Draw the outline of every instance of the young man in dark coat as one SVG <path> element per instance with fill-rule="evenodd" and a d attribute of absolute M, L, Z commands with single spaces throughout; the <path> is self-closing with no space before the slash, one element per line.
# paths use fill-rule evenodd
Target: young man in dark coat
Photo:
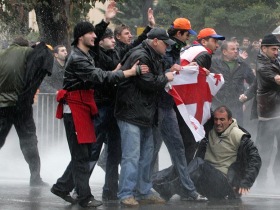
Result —
<path fill-rule="evenodd" d="M 205 28 L 201 30 L 198 35 L 197 39 L 192 46 L 186 48 L 181 55 L 185 59 L 181 59 L 181 65 L 187 65 L 191 62 L 196 62 L 199 67 L 206 68 L 208 72 L 209 68 L 210 69 L 212 61 L 212 56 L 219 47 L 218 41 L 226 38 L 216 33 L 216 31 L 212 28 Z M 193 136 L 191 132 L 177 108 L 175 108 L 177 115 L 180 130 L 184 143 L 187 162 L 190 162 L 194 157 L 196 153 L 198 144 L 195 141 Z M 204 124 L 205 130 L 209 130 L 212 126 L 210 120 Z"/>
<path fill-rule="evenodd" d="M 181 57 L 180 64 L 183 66 L 188 65 L 192 62 L 196 62 L 198 66 L 204 68 L 209 69 L 211 65 L 211 59 L 212 55 L 218 47 L 218 40 L 222 40 L 226 39 L 222 36 L 217 34 L 214 29 L 210 28 L 205 28 L 200 31 L 197 37 L 197 39 L 192 46 L 188 47 L 182 52 Z M 182 200 L 206 200 L 206 198 L 196 193 L 196 194 L 200 196 L 191 196 L 190 197 L 191 193 L 186 193 L 186 189 L 179 187 L 181 185 L 182 177 L 178 172 L 175 167 L 172 166 L 168 168 L 160 171 L 153 176 L 153 186 L 156 191 L 166 199 L 171 197 L 175 194 L 181 195 Z M 185 122 L 183 118 L 177 108 L 176 106 L 174 109 L 176 112 L 178 122 L 180 131 L 183 141 L 185 153 L 184 154 L 188 164 L 198 153 L 199 143 L 196 142 L 191 131 Z M 205 124 L 206 130 L 211 126 L 211 122 L 208 122 Z M 191 191 L 196 192 L 194 186 Z M 172 51 L 176 52 L 173 47 Z M 206 71 L 204 76 L 206 77 Z M 174 123 L 171 124 L 174 126 Z M 166 53 L 169 54 L 170 52 Z"/>
<path fill-rule="evenodd" d="M 182 137 L 180 133 L 178 122 L 174 108 L 175 104 L 173 97 L 164 90 L 162 90 L 160 98 L 158 104 L 158 124 L 153 130 L 155 146 L 155 150 L 153 155 L 152 168 L 153 169 L 159 151 L 163 140 L 170 155 L 174 168 L 178 174 L 182 187 L 181 200 L 197 200 L 195 201 L 208 200 L 204 197 L 197 192 L 193 183 L 191 180 L 187 171 L 187 162 L 185 156 L 185 150 Z M 196 35 L 196 32 L 191 29 L 191 24 L 189 20 L 185 18 L 176 18 L 168 30 L 169 37 L 176 43 L 169 47 L 164 58 L 167 65 L 165 72 L 179 72 L 182 68 L 180 64 L 180 53 L 182 48 L 186 46 L 186 41 L 189 39 L 190 35 Z M 168 201 L 169 197 L 161 195 Z"/>

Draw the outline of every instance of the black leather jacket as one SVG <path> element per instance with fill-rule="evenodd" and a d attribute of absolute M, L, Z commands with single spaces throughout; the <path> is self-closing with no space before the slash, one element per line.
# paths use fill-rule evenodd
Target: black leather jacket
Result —
<path fill-rule="evenodd" d="M 69 56 L 65 65 L 65 72 L 64 76 L 63 89 L 70 91 L 77 90 L 83 90 L 94 89 L 95 85 L 105 82 L 113 83 L 118 82 L 125 79 L 123 72 L 119 70 L 115 72 L 108 71 L 104 71 L 100 68 L 96 68 L 93 58 L 88 54 L 86 54 L 77 47 L 75 45 Z"/>
<path fill-rule="evenodd" d="M 122 120 L 128 122 L 132 124 L 143 126 L 152 126 L 155 122 L 155 114 L 157 109 L 157 105 L 158 97 L 168 81 L 167 77 L 163 73 L 165 69 L 165 63 L 161 55 L 157 54 L 151 46 L 145 41 L 143 41 L 142 44 L 128 52 L 125 58 L 125 62 L 121 69 L 126 69 L 131 67 L 135 62 L 139 60 L 141 62 L 138 64 L 144 64 L 148 65 L 149 69 L 149 73 L 144 74 L 139 76 L 132 77 L 127 79 L 123 82 L 119 84 L 116 98 L 115 115 L 117 119 Z"/>
<path fill-rule="evenodd" d="M 276 83 L 274 78 L 276 75 L 280 75 L 280 67 L 278 62 L 277 61 L 273 61 L 261 53 L 260 53 L 257 58 L 257 72 L 256 70 L 257 78 L 257 102 L 258 116 L 264 118 L 270 118 L 279 117 L 280 115 L 280 86 Z"/>
<path fill-rule="evenodd" d="M 115 99 L 117 88 L 118 83 L 109 83 L 105 82 L 101 84 L 100 84 L 95 87 L 95 91 L 94 96 L 96 102 L 98 106 L 101 105 L 113 105 L 115 101 Z M 120 61 L 120 58 L 118 54 L 114 49 L 106 50 L 104 48 L 100 47 L 99 48 L 97 60 L 95 57 L 96 66 L 100 68 L 105 71 L 112 71 L 116 68 Z"/>
<path fill-rule="evenodd" d="M 234 187 L 243 188 L 251 188 L 256 179 L 262 164 L 261 158 L 258 152 L 258 150 L 251 139 L 250 140 L 251 136 L 248 132 L 247 134 L 243 135 L 238 150 L 236 163 L 235 161 L 229 168 L 227 176 L 228 179 L 230 184 Z M 245 130 L 241 128 L 244 132 L 245 132 Z"/>

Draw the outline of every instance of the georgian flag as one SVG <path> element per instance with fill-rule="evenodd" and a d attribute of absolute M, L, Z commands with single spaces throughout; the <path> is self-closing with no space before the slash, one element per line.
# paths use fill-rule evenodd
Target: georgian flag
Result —
<path fill-rule="evenodd" d="M 205 132 L 203 126 L 211 116 L 210 110 L 212 99 L 224 83 L 224 79 L 221 74 L 217 74 L 211 73 L 207 76 L 205 72 L 201 67 L 197 66 L 182 66 L 182 70 L 174 76 L 174 80 L 168 83 L 165 89 L 168 93 L 172 95 L 179 111 L 183 118 L 186 123 L 192 132 L 197 142 L 201 140 L 205 137 Z"/>

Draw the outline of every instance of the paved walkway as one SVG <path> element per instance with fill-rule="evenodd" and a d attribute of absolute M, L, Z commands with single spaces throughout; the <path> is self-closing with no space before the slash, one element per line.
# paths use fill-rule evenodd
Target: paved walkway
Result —
<path fill-rule="evenodd" d="M 3 210 L 72 210 L 85 209 L 77 205 L 71 205 L 54 195 L 49 191 L 49 187 L 40 188 L 38 187 L 30 187 L 27 181 L 14 180 L 8 179 L 0 179 L 0 209 Z M 105 203 L 96 209 L 110 210 L 125 209 L 155 210 L 180 210 L 187 209 L 210 210 L 261 210 L 278 210 L 280 205 L 280 195 L 262 195 L 253 193 L 248 196 L 246 196 L 239 200 L 216 200 L 205 202 L 180 201 L 179 197 L 175 196 L 168 202 L 163 205 L 141 205 L 136 208 L 132 208 L 122 207 L 118 202 L 112 203 Z M 94 183 L 91 187 L 93 193 L 97 199 L 101 199 L 102 183 Z"/>
<path fill-rule="evenodd" d="M 71 210 L 84 209 L 77 205 L 70 205 L 50 192 L 50 187 L 41 188 L 35 187 L 29 187 L 29 171 L 28 166 L 24 159 L 19 147 L 17 136 L 11 135 L 7 140 L 5 145 L 0 151 L 0 210 Z M 168 202 L 164 205 L 141 205 L 135 209 L 145 210 L 178 210 L 189 209 L 204 210 L 204 209 L 213 210 L 276 210 L 280 209 L 280 190 L 275 187 L 273 182 L 269 184 L 267 189 L 256 189 L 252 188 L 251 193 L 239 200 L 226 200 L 202 202 L 201 203 L 193 202 L 180 201 L 179 197 L 175 196 Z M 40 151 L 41 157 L 41 163 L 42 167 L 41 172 L 43 179 L 51 185 L 55 183 L 56 179 L 60 177 L 64 171 L 70 159 L 68 148 L 66 144 L 62 144 L 52 149 L 46 147 L 44 151 Z M 102 190 L 102 186 L 104 182 L 104 173 L 100 167 L 97 167 L 92 174 L 90 181 L 92 192 L 97 199 L 101 199 Z M 170 159 L 167 151 L 164 146 L 160 152 L 160 169 L 164 168 L 170 165 Z M 136 208 L 124 208 L 117 202 L 113 203 L 107 203 L 95 209 L 113 210 L 122 209 L 134 209 Z"/>

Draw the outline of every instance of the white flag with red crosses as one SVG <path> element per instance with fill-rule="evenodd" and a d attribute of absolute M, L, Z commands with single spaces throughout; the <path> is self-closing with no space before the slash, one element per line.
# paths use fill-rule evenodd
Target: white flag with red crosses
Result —
<path fill-rule="evenodd" d="M 212 97 L 215 96 L 218 91 L 224 83 L 224 79 L 221 74 L 217 74 L 211 73 L 207 76 L 205 72 L 201 67 L 197 66 L 183 66 L 180 72 L 174 76 L 174 80 L 166 85 L 166 91 L 173 96 L 173 97 L 178 109 L 184 120 L 192 132 L 197 142 L 205 137 L 205 132 L 203 126 L 211 116 L 210 108 L 212 101 Z"/>

